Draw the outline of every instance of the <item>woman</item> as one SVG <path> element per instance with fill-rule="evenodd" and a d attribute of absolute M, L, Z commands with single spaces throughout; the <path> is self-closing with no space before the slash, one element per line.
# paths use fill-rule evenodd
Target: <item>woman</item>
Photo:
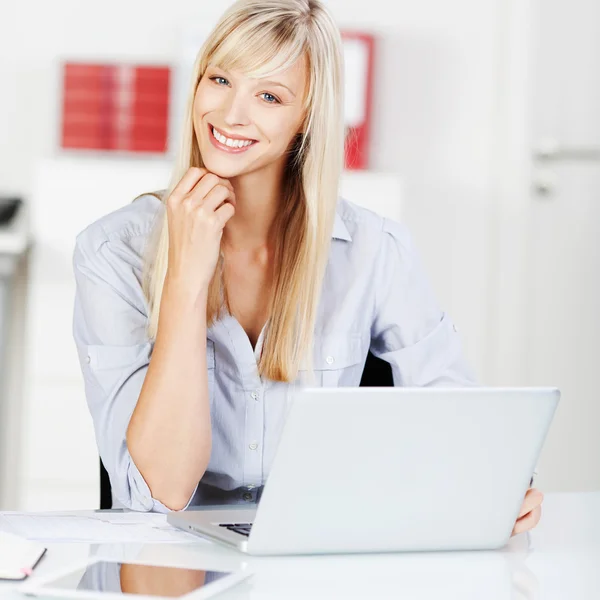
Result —
<path fill-rule="evenodd" d="M 255 501 L 267 477 L 293 385 L 306 382 L 327 386 L 358 386 L 368 349 L 391 364 L 396 385 L 469 385 L 474 381 L 463 359 L 458 335 L 449 317 L 438 308 L 405 227 L 337 198 L 338 182 L 343 163 L 342 59 L 340 34 L 327 10 L 316 0 L 240 0 L 225 13 L 198 55 L 179 157 L 169 190 L 147 195 L 91 225 L 78 236 L 74 258 L 77 287 L 74 330 L 101 457 L 110 475 L 114 494 L 121 503 L 136 510 L 178 510 L 194 504 Z M 530 490 L 515 532 L 537 524 L 541 494 Z"/>

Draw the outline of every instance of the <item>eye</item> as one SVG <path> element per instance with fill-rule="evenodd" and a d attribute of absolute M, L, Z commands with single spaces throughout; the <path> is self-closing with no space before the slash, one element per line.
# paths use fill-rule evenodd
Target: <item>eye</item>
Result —
<path fill-rule="evenodd" d="M 259 95 L 266 97 L 264 98 L 267 103 L 274 104 L 279 104 L 281 103 L 279 99 L 273 95 L 267 92 L 263 93 Z"/>
<path fill-rule="evenodd" d="M 213 81 L 219 85 L 226 85 L 229 83 L 228 80 L 223 77 L 219 76 L 214 76 L 209 79 Z"/>

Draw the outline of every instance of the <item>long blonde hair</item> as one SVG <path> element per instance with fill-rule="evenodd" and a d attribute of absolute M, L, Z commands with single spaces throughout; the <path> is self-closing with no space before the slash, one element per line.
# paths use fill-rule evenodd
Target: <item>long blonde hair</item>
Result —
<path fill-rule="evenodd" d="M 304 133 L 296 137 L 291 148 L 284 179 L 275 246 L 274 285 L 261 357 L 258 366 L 260 374 L 274 381 L 294 381 L 303 365 L 312 370 L 313 334 L 335 217 L 339 180 L 343 165 L 344 132 L 343 117 L 343 65 L 341 35 L 330 14 L 319 0 L 239 0 L 226 11 L 200 50 L 195 63 L 180 147 L 168 189 L 160 196 L 164 203 L 190 166 L 203 167 L 193 126 L 193 106 L 196 89 L 209 63 L 227 70 L 238 70 L 252 77 L 268 77 L 286 69 L 304 54 L 307 59 L 309 75 Z M 160 302 L 168 264 L 168 230 L 166 210 L 145 263 L 144 290 L 150 307 L 148 333 L 154 339 L 158 329 Z M 227 303 L 220 260 L 209 287 L 207 321 L 209 326 L 218 318 Z"/>

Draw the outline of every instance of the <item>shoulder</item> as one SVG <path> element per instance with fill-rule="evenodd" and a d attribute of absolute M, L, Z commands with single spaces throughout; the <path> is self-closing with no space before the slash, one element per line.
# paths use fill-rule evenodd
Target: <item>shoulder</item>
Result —
<path fill-rule="evenodd" d="M 75 266 L 88 266 L 92 263 L 98 264 L 102 256 L 106 259 L 107 254 L 141 268 L 142 257 L 148 240 L 164 210 L 164 206 L 159 198 L 160 192 L 154 192 L 141 195 L 132 202 L 102 217 L 89 225 L 76 236 L 75 245 L 74 262 Z"/>
<path fill-rule="evenodd" d="M 341 197 L 338 199 L 337 213 L 349 235 L 353 251 L 359 252 L 364 255 L 365 251 L 370 250 L 371 254 L 389 253 L 392 249 L 396 249 L 407 260 L 415 251 L 412 237 L 407 226 L 403 223 L 384 217 L 377 213 Z"/>
<path fill-rule="evenodd" d="M 156 222 L 157 217 L 162 213 L 162 203 L 155 193 L 147 193 L 138 197 L 132 202 L 112 212 L 105 215 L 89 225 L 76 236 L 76 245 L 84 246 L 92 250 L 98 250 L 105 242 L 117 242 L 137 237 L 149 236 Z"/>

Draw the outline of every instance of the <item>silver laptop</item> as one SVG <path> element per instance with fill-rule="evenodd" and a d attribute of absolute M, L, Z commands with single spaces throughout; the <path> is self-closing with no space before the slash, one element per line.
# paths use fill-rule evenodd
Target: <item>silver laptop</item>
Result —
<path fill-rule="evenodd" d="M 561 394 L 556 388 L 470 388 L 308 388 L 297 393 L 288 414 L 273 464 L 258 507 L 174 512 L 168 514 L 168 523 L 255 555 L 492 549 L 501 547 L 508 542 Z"/>

